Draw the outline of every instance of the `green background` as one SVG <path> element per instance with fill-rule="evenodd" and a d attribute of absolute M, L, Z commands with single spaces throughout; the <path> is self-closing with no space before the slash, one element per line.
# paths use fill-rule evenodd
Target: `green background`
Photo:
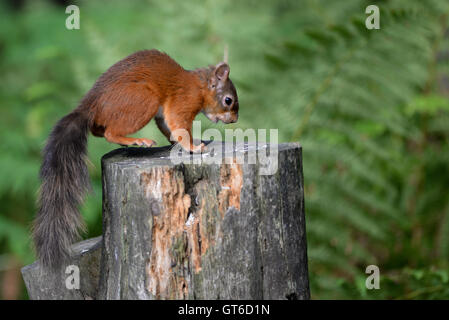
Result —
<path fill-rule="evenodd" d="M 74 1 L 81 10 L 81 30 L 67 30 L 65 8 L 69 3 L 65 1 L 3 1 L 0 5 L 0 299 L 27 298 L 19 271 L 20 267 L 35 260 L 29 239 L 29 228 L 36 210 L 35 203 L 39 182 L 40 152 L 54 123 L 75 107 L 100 74 L 117 61 L 137 50 L 155 48 L 166 52 L 188 70 L 222 61 L 223 47 L 228 44 L 231 75 L 239 93 L 240 115 L 238 123 L 230 125 L 212 124 L 200 115 L 204 128 L 278 128 L 280 142 L 298 141 L 303 145 L 308 249 L 311 293 L 313 299 L 449 299 L 449 193 L 449 100 L 449 58 L 448 1 L 393 0 L 387 1 L 337 0 L 177 1 L 91 1 Z M 91 237 L 101 234 L 101 155 L 117 147 L 91 135 L 89 143 L 90 172 L 95 190 L 81 209 Z M 365 6 L 375 3 L 380 7 L 380 30 L 367 30 L 365 26 Z M 379 265 L 381 277 L 379 290 L 367 290 L 365 268 L 371 264 Z M 168 143 L 152 122 L 136 135 L 154 139 L 161 145 Z"/>

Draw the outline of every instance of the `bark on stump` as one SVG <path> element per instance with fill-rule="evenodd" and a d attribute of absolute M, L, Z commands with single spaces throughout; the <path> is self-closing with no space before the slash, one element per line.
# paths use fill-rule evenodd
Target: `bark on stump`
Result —
<path fill-rule="evenodd" d="M 66 265 L 56 274 L 42 269 L 37 262 L 21 269 L 31 299 L 309 299 L 309 289 L 304 214 L 304 204 L 301 148 L 297 143 L 278 144 L 277 161 L 266 162 L 262 156 L 269 148 L 264 144 L 227 144 L 212 142 L 208 147 L 212 154 L 187 156 L 181 163 L 175 163 L 170 156 L 170 148 L 124 148 L 115 150 L 103 157 L 103 237 L 91 239 L 75 244 L 71 264 L 79 267 L 80 289 L 67 288 Z M 209 163 L 214 155 L 224 154 L 227 160 L 219 164 Z M 263 175 L 267 163 L 279 167 L 273 175 Z M 246 157 L 242 165 L 236 159 L 240 156 Z"/>
<path fill-rule="evenodd" d="M 272 175 L 260 175 L 263 167 L 257 156 L 254 164 L 247 159 L 242 165 L 235 160 L 238 155 L 255 156 L 259 152 L 266 152 L 267 145 L 239 144 L 227 151 L 229 145 L 214 142 L 208 145 L 209 150 L 224 154 L 229 163 L 215 164 L 204 164 L 206 156 L 196 155 L 188 156 L 183 163 L 173 164 L 167 148 L 142 149 L 138 148 L 118 149 L 103 157 L 103 245 L 99 294 L 99 299 L 309 299 L 305 227 L 301 147 L 294 143 L 278 145 L 278 170 Z"/>

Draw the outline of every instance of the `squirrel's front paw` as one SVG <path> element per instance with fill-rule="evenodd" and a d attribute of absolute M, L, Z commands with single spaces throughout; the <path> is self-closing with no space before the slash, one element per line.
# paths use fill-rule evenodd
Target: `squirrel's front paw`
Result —
<path fill-rule="evenodd" d="M 201 153 L 207 150 L 207 149 L 204 143 L 200 143 L 202 144 L 196 146 L 194 145 L 191 146 L 191 150 L 189 150 L 193 153 Z"/>
<path fill-rule="evenodd" d="M 157 145 L 157 144 L 154 140 L 143 138 L 136 138 L 133 144 L 138 146 L 151 147 Z"/>

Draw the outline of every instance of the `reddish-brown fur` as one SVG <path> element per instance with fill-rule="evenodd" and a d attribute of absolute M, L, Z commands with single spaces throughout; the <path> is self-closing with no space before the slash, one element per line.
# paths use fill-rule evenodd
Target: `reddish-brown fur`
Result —
<path fill-rule="evenodd" d="M 146 50 L 137 52 L 116 63 L 99 78 L 91 90 L 87 93 L 78 109 L 88 115 L 90 131 L 96 136 L 105 137 L 109 142 L 125 145 L 140 145 L 151 146 L 155 144 L 154 140 L 126 137 L 144 127 L 155 116 L 158 127 L 169 140 L 171 133 L 178 129 L 185 129 L 191 137 L 188 141 L 180 141 L 180 137 L 174 136 L 171 142 L 179 141 L 184 149 L 194 152 L 200 152 L 204 150 L 204 144 L 193 146 L 191 131 L 192 123 L 196 115 L 202 110 L 212 120 L 221 120 L 226 123 L 238 121 L 238 98 L 234 87 L 229 77 L 229 66 L 223 62 L 216 66 L 190 71 L 184 69 L 166 54 L 155 50 Z M 231 96 L 233 103 L 229 106 L 223 103 L 222 95 Z"/>
<path fill-rule="evenodd" d="M 237 121 L 239 104 L 236 91 L 229 77 L 229 66 L 225 63 L 191 71 L 185 70 L 167 55 L 156 50 L 147 50 L 135 53 L 116 63 L 100 77 L 82 100 L 78 108 L 58 121 L 50 134 L 43 152 L 43 160 L 40 173 L 42 181 L 39 198 L 39 208 L 33 228 L 33 238 L 40 261 L 47 267 L 58 268 L 70 255 L 70 245 L 79 238 L 79 231 L 83 229 L 83 222 L 78 209 L 89 188 L 89 177 L 85 161 L 88 129 L 96 136 L 104 137 L 110 142 L 125 145 L 137 145 L 152 146 L 155 142 L 149 139 L 142 139 L 126 137 L 142 128 L 153 118 L 164 135 L 172 142 L 179 142 L 186 151 L 199 152 L 204 151 L 204 144 L 193 146 L 191 133 L 192 121 L 200 111 L 213 121 L 221 120 L 226 123 Z M 183 129 L 182 135 L 187 139 L 179 139 L 178 129 Z M 185 137 L 186 130 L 189 136 Z"/>

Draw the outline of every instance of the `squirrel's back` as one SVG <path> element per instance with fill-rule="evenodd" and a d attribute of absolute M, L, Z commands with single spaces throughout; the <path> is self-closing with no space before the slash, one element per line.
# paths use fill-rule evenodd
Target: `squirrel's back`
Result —
<path fill-rule="evenodd" d="M 144 50 L 134 53 L 112 65 L 108 70 L 101 75 L 92 89 L 107 89 L 117 85 L 121 85 L 125 83 L 134 82 L 143 82 L 163 88 L 168 84 L 176 82 L 178 79 L 183 81 L 187 71 L 183 68 L 174 60 L 166 54 L 154 49 L 152 50 Z"/>
<path fill-rule="evenodd" d="M 186 70 L 167 54 L 156 49 L 139 51 L 132 54 L 119 61 L 113 65 L 99 77 L 91 89 L 85 96 L 81 102 L 79 109 L 89 114 L 92 120 L 104 106 L 110 104 L 111 101 L 116 100 L 118 95 L 126 88 L 136 87 L 132 84 L 142 84 L 147 89 L 151 90 L 151 94 L 162 102 L 166 98 L 178 93 L 184 89 L 194 90 L 200 86 L 198 79 L 190 72 Z M 142 94 L 142 90 L 134 93 L 137 95 Z"/>

